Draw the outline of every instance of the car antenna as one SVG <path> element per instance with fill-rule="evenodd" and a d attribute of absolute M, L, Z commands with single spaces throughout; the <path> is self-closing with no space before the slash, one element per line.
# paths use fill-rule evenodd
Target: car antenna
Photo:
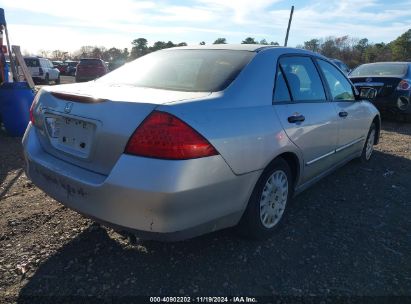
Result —
<path fill-rule="evenodd" d="M 289 19 L 288 24 L 285 40 L 284 45 L 286 47 L 288 42 L 289 32 L 292 20 L 294 10 L 294 6 L 291 7 L 290 15 Z"/>

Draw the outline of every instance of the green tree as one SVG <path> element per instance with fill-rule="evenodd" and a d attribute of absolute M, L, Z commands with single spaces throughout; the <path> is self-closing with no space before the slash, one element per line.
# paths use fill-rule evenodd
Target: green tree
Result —
<path fill-rule="evenodd" d="M 260 40 L 259 44 L 266 45 L 268 45 L 268 41 L 267 43 L 266 39 L 261 39 L 263 40 Z"/>
<path fill-rule="evenodd" d="M 213 44 L 226 44 L 227 42 L 226 43 L 226 38 L 217 38 L 214 42 Z"/>
<path fill-rule="evenodd" d="M 303 49 L 309 50 L 315 52 L 319 52 L 320 50 L 320 43 L 319 39 L 312 39 L 308 41 L 306 41 L 305 40 Z"/>
<path fill-rule="evenodd" d="M 256 42 L 255 39 L 251 37 L 247 37 L 243 42 L 242 40 L 242 44 L 257 44 L 257 40 Z"/>
<path fill-rule="evenodd" d="M 142 56 L 148 53 L 148 48 L 147 43 L 148 43 L 147 39 L 143 38 L 139 38 L 134 40 L 133 40 L 131 44 L 132 44 L 132 48 L 131 50 L 130 57 L 134 59 Z"/>
<path fill-rule="evenodd" d="M 406 61 L 411 60 L 411 29 L 409 29 L 409 30 L 390 43 L 390 48 L 391 46 L 393 60 L 400 61 Z"/>
<path fill-rule="evenodd" d="M 203 41 L 202 41 L 198 44 L 200 45 L 204 45 L 207 44 Z"/>

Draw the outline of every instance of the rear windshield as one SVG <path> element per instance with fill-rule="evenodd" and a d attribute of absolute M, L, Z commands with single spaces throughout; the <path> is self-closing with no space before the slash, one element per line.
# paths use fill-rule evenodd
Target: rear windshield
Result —
<path fill-rule="evenodd" d="M 400 64 L 384 63 L 380 63 L 378 64 L 365 64 L 358 67 L 349 75 L 352 76 L 403 76 L 406 74 L 408 66 L 407 64 Z"/>
<path fill-rule="evenodd" d="M 101 60 L 97 59 L 81 59 L 80 62 L 80 64 L 89 65 L 100 65 L 102 64 Z"/>
<path fill-rule="evenodd" d="M 27 66 L 30 67 L 38 67 L 40 66 L 39 61 L 38 59 L 34 58 L 33 59 L 29 58 L 24 58 L 24 60 Z"/>
<path fill-rule="evenodd" d="M 220 91 L 224 89 L 236 78 L 239 73 L 255 54 L 255 52 L 227 50 L 168 50 L 152 53 L 142 57 L 100 78 L 95 82 L 111 85 L 126 85 L 140 87 L 145 87 L 179 91 L 202 92 L 211 92 Z"/>

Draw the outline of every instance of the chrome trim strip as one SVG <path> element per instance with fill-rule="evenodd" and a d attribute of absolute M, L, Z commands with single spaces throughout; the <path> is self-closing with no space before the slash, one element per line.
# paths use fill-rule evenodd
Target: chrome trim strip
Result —
<path fill-rule="evenodd" d="M 364 136 L 361 137 L 355 140 L 354 141 L 347 144 L 336 149 L 335 152 L 339 152 L 357 143 L 361 141 L 366 137 Z"/>
<path fill-rule="evenodd" d="M 361 141 L 366 137 L 364 136 L 361 137 L 347 144 L 325 154 L 310 161 L 306 163 L 307 166 L 311 165 L 316 162 L 327 157 L 332 155 L 345 149 Z"/>
<path fill-rule="evenodd" d="M 384 86 L 384 83 L 380 82 L 357 82 L 359 83 L 354 83 L 355 86 L 357 87 L 357 86 L 374 87 L 380 87 Z"/>
<path fill-rule="evenodd" d="M 310 161 L 305 164 L 308 166 L 318 161 L 331 155 L 335 153 L 335 150 L 332 151 L 327 153 Z"/>

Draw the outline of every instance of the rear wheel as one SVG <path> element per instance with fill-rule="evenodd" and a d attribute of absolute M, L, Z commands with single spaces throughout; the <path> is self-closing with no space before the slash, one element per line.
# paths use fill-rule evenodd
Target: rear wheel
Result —
<path fill-rule="evenodd" d="M 286 161 L 280 158 L 274 161 L 263 173 L 259 179 L 253 191 L 244 214 L 240 222 L 239 227 L 240 233 L 245 236 L 255 239 L 264 239 L 268 237 L 278 228 L 281 223 L 285 213 L 287 204 L 292 197 L 293 189 L 293 183 L 291 171 Z"/>
<path fill-rule="evenodd" d="M 49 85 L 50 83 L 49 75 L 47 73 L 45 76 L 45 80 L 44 81 L 46 85 Z"/>
<path fill-rule="evenodd" d="M 369 130 L 366 141 L 364 145 L 363 150 L 361 156 L 361 160 L 365 162 L 369 161 L 371 158 L 372 154 L 374 150 L 374 145 L 377 134 L 376 130 L 376 126 L 375 123 L 372 123 Z"/>
<path fill-rule="evenodd" d="M 59 74 L 57 78 L 55 81 L 56 84 L 60 84 L 61 81 L 60 76 Z"/>

